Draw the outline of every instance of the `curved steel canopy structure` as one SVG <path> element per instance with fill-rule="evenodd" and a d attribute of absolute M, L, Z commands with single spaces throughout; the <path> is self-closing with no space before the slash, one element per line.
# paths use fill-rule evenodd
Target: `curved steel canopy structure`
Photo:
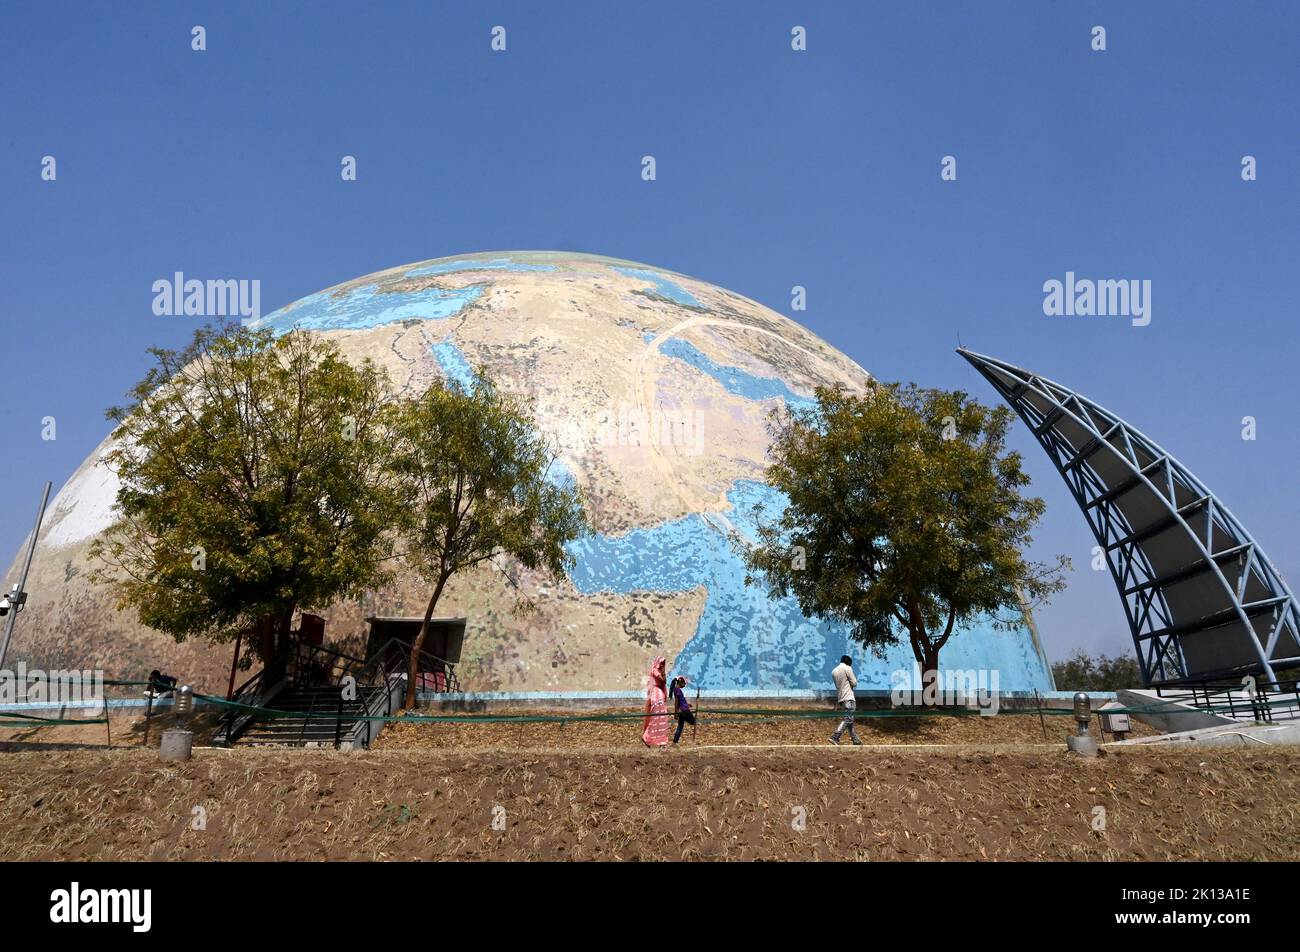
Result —
<path fill-rule="evenodd" d="M 1029 427 L 1062 476 L 1101 547 L 1125 608 L 1144 680 L 1148 686 L 1174 685 L 1255 673 L 1276 682 L 1275 671 L 1300 664 L 1300 610 L 1292 593 L 1253 538 L 1227 508 L 1182 464 L 1134 427 L 1077 393 L 1029 371 L 959 347 L 958 352 L 986 377 Z"/>

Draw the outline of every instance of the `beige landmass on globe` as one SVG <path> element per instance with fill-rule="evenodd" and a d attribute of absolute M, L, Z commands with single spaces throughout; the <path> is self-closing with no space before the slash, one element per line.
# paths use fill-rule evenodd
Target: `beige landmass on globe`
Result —
<path fill-rule="evenodd" d="M 767 456 L 766 416 L 781 400 L 732 394 L 719 378 L 662 351 L 669 341 L 686 342 L 713 364 L 784 382 L 794 393 L 809 397 L 817 384 L 860 389 L 869 377 L 860 367 L 794 322 L 750 300 L 698 280 L 633 264 L 583 255 L 502 252 L 406 265 L 349 282 L 329 291 L 331 300 L 344 303 L 372 286 L 374 305 L 431 292 L 480 291 L 452 316 L 412 317 L 372 326 L 319 330 L 352 360 L 368 358 L 387 370 L 396 393 L 415 394 L 448 372 L 433 349 L 441 342 L 453 343 L 471 366 L 484 368 L 502 388 L 529 400 L 541 429 L 554 441 L 560 461 L 584 492 L 594 530 L 611 537 L 697 514 L 726 531 L 727 491 L 739 480 L 761 480 Z M 675 655 L 695 633 L 706 590 L 582 594 L 568 580 L 553 584 L 504 562 L 455 580 L 438 607 L 438 615 L 469 618 L 461 678 L 466 688 L 482 690 L 636 690 L 653 654 Z M 211 691 L 225 688 L 231 647 L 173 641 L 112 607 L 113 589 L 88 583 L 90 541 L 108 524 L 117 480 L 98 463 L 107 439 L 72 476 L 50 507 L 29 581 L 30 606 L 21 618 L 11 657 L 48 667 L 103 668 L 110 677 L 135 677 L 157 666 Z M 423 584 L 404 569 L 392 587 L 326 609 L 328 639 L 360 651 L 366 614 L 422 614 L 427 596 Z M 696 304 L 675 301 L 644 276 L 619 272 L 618 266 L 652 272 Z M 304 300 L 265 319 L 277 326 L 315 313 Z M 410 272 L 448 262 L 467 263 L 444 273 L 411 276 Z M 556 267 L 554 271 L 510 270 L 493 262 Z M 512 612 L 521 595 L 536 606 L 526 614 Z"/>

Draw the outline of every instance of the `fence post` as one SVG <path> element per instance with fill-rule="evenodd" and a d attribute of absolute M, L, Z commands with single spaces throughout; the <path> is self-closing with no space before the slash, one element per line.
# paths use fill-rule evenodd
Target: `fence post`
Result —
<path fill-rule="evenodd" d="M 143 746 L 148 746 L 150 719 L 152 710 L 153 696 L 153 685 L 151 681 L 146 690 L 147 695 L 146 720 L 143 743 Z"/>

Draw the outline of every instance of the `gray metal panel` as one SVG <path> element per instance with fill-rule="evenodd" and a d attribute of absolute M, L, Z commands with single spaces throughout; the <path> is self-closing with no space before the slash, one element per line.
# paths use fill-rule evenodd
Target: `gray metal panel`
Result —
<path fill-rule="evenodd" d="M 1164 586 L 1162 590 L 1166 601 L 1170 607 L 1175 625 L 1187 625 L 1207 616 L 1233 608 L 1233 598 L 1218 585 L 1205 585 L 1206 575 L 1199 574 L 1180 582 Z"/>
<path fill-rule="evenodd" d="M 1120 454 L 1110 443 L 1105 443 L 1088 458 L 1088 464 L 1103 480 L 1108 485 L 1113 486 L 1118 485 L 1127 477 L 1131 470 Z"/>
<path fill-rule="evenodd" d="M 1250 644 L 1250 638 L 1241 622 L 1235 621 L 1230 624 L 1183 635 L 1179 639 L 1183 654 L 1189 666 L 1195 670 L 1218 671 L 1251 668 L 1256 661 L 1255 653 Z"/>
<path fill-rule="evenodd" d="M 1157 578 L 1169 575 L 1196 561 L 1201 556 L 1201 550 L 1180 526 L 1174 525 L 1167 529 L 1144 540 L 1140 545 L 1141 550 L 1150 563 Z"/>

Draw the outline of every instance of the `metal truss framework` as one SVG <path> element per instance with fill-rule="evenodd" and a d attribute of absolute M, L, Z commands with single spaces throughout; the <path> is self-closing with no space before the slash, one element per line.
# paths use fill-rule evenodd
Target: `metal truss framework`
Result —
<path fill-rule="evenodd" d="M 1182 464 L 1135 428 L 1077 393 L 1029 371 L 959 347 L 958 352 L 986 377 L 1029 427 L 1065 481 L 1100 546 L 1123 603 L 1146 685 L 1169 686 L 1256 673 L 1275 683 L 1275 671 L 1300 664 L 1300 612 L 1296 600 L 1261 548 L 1228 509 Z"/>

